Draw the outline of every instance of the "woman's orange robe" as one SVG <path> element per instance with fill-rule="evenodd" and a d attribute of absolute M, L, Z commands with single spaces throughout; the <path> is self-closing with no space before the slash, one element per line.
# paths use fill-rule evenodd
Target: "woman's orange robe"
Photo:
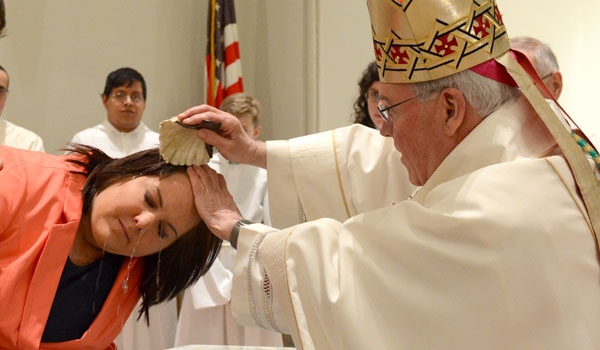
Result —
<path fill-rule="evenodd" d="M 125 260 L 113 287 L 100 312 L 89 328 L 80 339 L 57 343 L 40 343 L 60 278 L 80 221 L 82 208 L 82 189 L 87 177 L 71 172 L 80 170 L 78 166 L 65 162 L 68 156 L 55 156 L 44 153 L 20 150 L 0 145 L 0 157 L 5 165 L 0 174 L 0 348 L 37 349 L 115 349 L 113 342 L 139 299 L 139 286 L 141 278 L 142 260 Z M 127 279 L 127 287 L 122 287 Z"/>

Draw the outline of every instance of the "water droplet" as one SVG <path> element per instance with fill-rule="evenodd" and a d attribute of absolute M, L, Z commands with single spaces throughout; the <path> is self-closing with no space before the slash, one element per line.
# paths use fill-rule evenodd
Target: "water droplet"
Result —
<path fill-rule="evenodd" d="M 123 291 L 126 293 L 128 292 L 128 283 L 131 271 L 132 260 L 133 260 L 137 247 L 139 244 L 144 231 L 139 235 L 135 245 L 134 246 L 130 256 L 129 259 L 127 267 L 127 274 L 122 286 Z"/>
<path fill-rule="evenodd" d="M 161 251 L 161 245 L 159 240 L 158 243 L 158 254 L 157 258 L 156 275 L 156 282 L 157 290 L 160 290 L 160 278 L 159 273 L 160 269 Z"/>
<path fill-rule="evenodd" d="M 124 281 L 123 280 L 122 288 L 125 294 L 126 293 L 128 292 L 128 287 L 129 275 L 130 277 L 129 272 L 128 273 Z"/>

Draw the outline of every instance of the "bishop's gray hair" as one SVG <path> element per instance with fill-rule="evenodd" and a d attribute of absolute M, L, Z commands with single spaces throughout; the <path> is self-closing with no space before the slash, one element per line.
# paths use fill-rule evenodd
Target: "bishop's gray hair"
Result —
<path fill-rule="evenodd" d="M 484 118 L 491 114 L 504 104 L 512 102 L 519 96 L 520 92 L 518 88 L 504 84 L 483 76 L 470 70 L 467 70 L 442 78 L 435 80 L 410 84 L 410 87 L 416 95 L 421 95 L 420 99 L 425 100 L 432 99 L 436 93 L 448 88 L 455 88 L 461 91 L 465 97 L 467 103 L 474 108 L 476 112 Z"/>

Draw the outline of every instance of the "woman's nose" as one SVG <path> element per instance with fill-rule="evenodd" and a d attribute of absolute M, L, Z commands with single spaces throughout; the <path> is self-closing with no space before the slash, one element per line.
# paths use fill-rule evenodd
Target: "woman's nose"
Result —
<path fill-rule="evenodd" d="M 136 219 L 136 226 L 139 232 L 145 232 L 156 226 L 158 219 L 156 214 L 150 211 L 145 211 L 136 216 L 135 221 Z"/>

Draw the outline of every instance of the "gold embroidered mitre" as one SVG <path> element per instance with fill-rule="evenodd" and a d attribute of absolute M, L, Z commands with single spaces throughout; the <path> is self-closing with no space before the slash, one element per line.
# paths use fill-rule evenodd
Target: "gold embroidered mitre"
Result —
<path fill-rule="evenodd" d="M 501 55 L 510 49 L 508 36 L 495 0 L 367 0 L 371 23 L 375 55 L 381 82 L 402 83 L 428 81 L 444 77 L 470 68 Z"/>

